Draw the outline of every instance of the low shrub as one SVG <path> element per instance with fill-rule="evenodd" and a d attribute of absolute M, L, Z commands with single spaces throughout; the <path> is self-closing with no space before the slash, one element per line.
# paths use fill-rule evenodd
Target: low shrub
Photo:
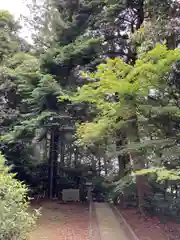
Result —
<path fill-rule="evenodd" d="M 35 225 L 38 213 L 36 211 L 30 213 L 30 208 L 28 199 L 27 195 L 28 191 L 26 185 L 19 181 L 15 178 L 15 174 L 10 173 L 10 169 L 5 165 L 5 161 L 4 157 L 0 153 L 0 240 L 24 240 L 28 238 L 29 233 Z"/>

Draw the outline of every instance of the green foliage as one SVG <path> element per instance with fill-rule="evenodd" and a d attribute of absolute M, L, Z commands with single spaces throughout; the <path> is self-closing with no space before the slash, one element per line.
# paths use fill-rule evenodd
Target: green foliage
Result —
<path fill-rule="evenodd" d="M 178 1 L 174 1 L 162 0 L 160 1 L 145 1 L 145 8 L 148 13 L 146 14 L 150 16 L 146 19 L 144 19 L 144 21 L 140 28 L 131 35 L 131 39 L 135 46 L 138 54 L 143 53 L 141 52 L 146 52 L 154 47 L 157 42 L 161 42 L 165 41 L 168 47 L 168 48 L 173 49 L 177 47 L 179 40 L 179 27 L 178 29 L 179 22 L 177 18 L 179 14 L 178 3 L 179 5 Z M 171 15 L 170 12 L 174 12 Z"/>
<path fill-rule="evenodd" d="M 7 11 L 0 10 L 0 63 L 6 59 L 18 50 L 18 42 L 17 35 L 18 25 L 15 21 L 12 15 Z"/>
<path fill-rule="evenodd" d="M 120 146 L 120 150 L 116 152 L 116 156 L 125 154 L 129 154 L 133 156 L 131 163 L 134 175 L 126 175 L 117 182 L 117 186 L 113 188 L 111 197 L 115 199 L 121 195 L 125 194 L 130 195 L 133 187 L 136 195 L 136 186 L 134 183 L 133 178 L 137 180 L 140 175 L 156 176 L 156 178 L 151 179 L 150 182 L 156 181 L 161 183 L 168 180 L 179 180 L 179 168 L 178 163 L 174 165 L 175 159 L 179 159 L 179 151 L 175 150 L 177 143 L 178 136 L 174 133 L 172 129 L 176 121 L 179 121 L 179 109 L 172 98 L 171 89 L 167 89 L 167 81 L 173 70 L 173 65 L 179 60 L 180 50 L 168 50 L 165 44 L 156 44 L 155 48 L 145 53 L 140 54 L 133 67 L 119 59 L 108 59 L 106 63 L 100 65 L 95 73 L 84 73 L 82 77 L 87 77 L 91 82 L 83 86 L 72 99 L 73 101 L 88 102 L 91 104 L 95 104 L 99 112 L 93 121 L 82 123 L 78 126 L 77 133 L 80 144 L 85 145 L 92 145 L 107 138 L 107 136 L 114 137 L 117 131 L 125 132 L 128 142 Z M 132 124 L 136 120 L 138 129 Z M 170 122 L 173 125 L 169 126 Z M 142 169 L 139 171 L 135 170 Z"/>
<path fill-rule="evenodd" d="M 131 175 L 133 174 L 129 174 L 125 176 L 119 180 L 114 183 L 115 187 L 114 186 L 113 192 L 118 195 L 121 194 L 123 194 L 128 191 L 129 193 L 132 189 L 133 186 L 135 190 L 135 176 Z"/>
<path fill-rule="evenodd" d="M 169 50 L 163 45 L 157 44 L 156 48 L 145 54 L 142 54 L 136 62 L 134 67 L 125 63 L 118 58 L 113 60 L 108 59 L 106 64 L 102 64 L 98 67 L 97 72 L 91 74 L 87 74 L 88 78 L 96 81 L 83 86 L 72 99 L 75 101 L 83 101 L 95 104 L 100 112 L 96 119 L 91 123 L 83 123 L 78 129 L 77 133 L 82 142 L 86 142 L 96 140 L 98 137 L 103 138 L 103 133 L 107 133 L 107 129 L 111 133 L 120 127 L 128 126 L 128 119 L 130 118 L 139 111 L 139 101 L 145 99 L 148 95 L 151 89 L 154 89 L 160 91 L 166 86 L 166 79 L 167 73 L 171 71 L 173 63 L 179 59 L 180 50 Z M 114 92 L 119 100 L 118 102 L 113 101 Z"/>
<path fill-rule="evenodd" d="M 33 28 L 32 35 L 35 43 L 31 52 L 24 40 L 18 37 L 18 25 L 10 14 L 4 11 L 0 11 L 0 132 L 1 148 L 7 157 L 9 163 L 13 163 L 18 172 L 19 178 L 38 185 L 35 179 L 39 179 L 44 168 L 43 179 L 56 180 L 48 183 L 49 187 L 57 183 L 63 186 L 67 176 L 74 174 L 73 181 L 81 175 L 77 165 L 85 162 L 92 169 L 94 174 L 105 172 L 108 177 L 109 171 L 119 173 L 112 179 L 118 179 L 123 176 L 117 183 L 110 184 L 103 178 L 95 183 L 100 192 L 108 192 L 112 188 L 115 195 L 122 193 L 136 187 L 135 180 L 143 174 L 149 177 L 151 182 L 158 181 L 160 185 L 170 179 L 179 179 L 179 151 L 178 146 L 180 133 L 179 124 L 180 119 L 179 104 L 179 50 L 168 50 L 176 48 L 178 41 L 178 8 L 175 1 L 167 0 L 156 0 L 134 1 L 124 0 L 110 1 L 98 0 L 70 1 L 46 0 L 41 4 L 34 1 L 30 5 L 31 15 L 28 24 Z M 72 144 L 75 118 L 77 129 L 75 137 L 76 142 Z M 40 172 L 35 166 L 43 166 Z M 82 148 L 77 151 L 77 142 Z M 118 159 L 119 171 L 115 166 Z M 133 175 L 137 169 L 141 171 Z M 69 131 L 71 136 L 67 141 Z M 88 156 L 83 156 L 85 150 Z M 113 150 L 108 149 L 113 145 Z M 71 145 L 70 150 L 67 142 Z"/>
<path fill-rule="evenodd" d="M 96 176 L 95 178 L 95 175 L 92 179 L 93 189 L 93 193 L 97 196 L 102 194 L 104 198 L 107 198 L 108 194 L 110 191 L 112 187 L 111 183 L 109 181 L 108 182 L 106 178 L 100 176 Z"/>
<path fill-rule="evenodd" d="M 0 83 L 1 81 L 1 95 L 2 101 L 1 110 L 5 114 L 1 113 L 2 119 L 1 126 L 2 130 L 1 139 L 6 138 L 5 135 L 10 135 L 10 133 L 16 131 L 17 125 L 21 125 L 20 123 L 25 117 L 27 122 L 27 114 L 31 113 L 33 108 L 34 104 L 32 96 L 32 92 L 36 86 L 41 76 L 38 70 L 39 70 L 38 62 L 36 58 L 30 54 L 19 52 L 7 60 L 1 68 L 0 75 L 1 73 Z M 3 101 L 4 98 L 7 101 Z"/>
<path fill-rule="evenodd" d="M 25 240 L 34 226 L 37 218 L 37 213 L 30 213 L 29 204 L 27 200 L 28 189 L 24 184 L 15 179 L 15 175 L 9 172 L 9 168 L 5 166 L 5 162 L 4 157 L 0 154 L 0 216 L 1 214 L 0 221 L 0 238 L 6 240 L 16 239 L 19 240 Z"/>
<path fill-rule="evenodd" d="M 180 171 L 178 170 L 168 170 L 164 168 L 151 168 L 149 169 L 144 169 L 136 172 L 136 175 L 140 175 L 153 174 L 153 175 L 155 174 L 157 178 L 157 181 L 162 182 L 160 181 L 171 180 L 179 180 L 180 178 Z"/>

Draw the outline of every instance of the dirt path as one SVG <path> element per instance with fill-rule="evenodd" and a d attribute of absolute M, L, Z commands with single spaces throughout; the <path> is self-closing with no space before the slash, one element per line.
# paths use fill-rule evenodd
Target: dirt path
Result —
<path fill-rule="evenodd" d="M 74 204 L 59 204 L 55 202 L 46 202 L 32 207 L 37 209 L 42 206 L 41 212 L 41 216 L 38 221 L 36 229 L 32 233 L 29 240 L 112 240 L 133 240 L 129 236 L 121 221 L 120 222 L 115 213 L 109 205 L 105 203 L 94 203 L 89 207 L 84 205 L 80 203 Z"/>
<path fill-rule="evenodd" d="M 38 221 L 37 228 L 31 233 L 30 240 L 89 240 L 89 216 L 88 207 L 84 206 L 81 204 L 60 204 L 53 202 L 46 202 L 41 205 L 42 209 L 42 215 Z M 41 206 L 39 205 L 34 207 L 37 208 Z"/>

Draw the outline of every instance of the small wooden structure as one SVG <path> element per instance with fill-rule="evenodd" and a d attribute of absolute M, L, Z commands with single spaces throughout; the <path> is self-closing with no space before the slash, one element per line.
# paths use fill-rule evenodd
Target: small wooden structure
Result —
<path fill-rule="evenodd" d="M 80 193 L 79 189 L 63 189 L 62 194 L 62 201 L 64 202 L 68 202 L 68 201 L 72 202 L 76 202 L 80 201 Z"/>

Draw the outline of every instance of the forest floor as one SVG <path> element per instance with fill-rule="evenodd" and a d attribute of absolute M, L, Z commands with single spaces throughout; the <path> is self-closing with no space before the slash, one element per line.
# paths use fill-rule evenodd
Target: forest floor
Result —
<path fill-rule="evenodd" d="M 172 221 L 163 221 L 159 219 L 156 217 L 144 217 L 139 214 L 137 210 L 138 209 L 129 209 L 124 210 L 120 209 L 121 214 L 133 230 L 136 235 L 139 239 L 140 240 L 179 240 L 180 238 L 180 224 Z"/>
<path fill-rule="evenodd" d="M 37 209 L 41 206 L 41 215 L 38 221 L 37 226 L 30 236 L 30 240 L 88 240 L 89 232 L 89 211 L 87 206 L 80 204 L 76 203 L 68 204 L 59 204 L 56 202 L 44 202 L 40 204 L 33 205 L 33 208 Z"/>
<path fill-rule="evenodd" d="M 64 204 L 60 204 L 56 202 L 43 202 L 38 204 L 33 205 L 33 208 L 37 209 L 41 207 L 41 215 L 39 218 L 36 229 L 31 233 L 29 240 L 89 240 L 89 210 L 88 206 L 80 203 Z M 139 240 L 180 240 L 180 224 L 175 222 L 169 221 L 161 221 L 155 217 L 144 217 L 139 214 L 138 213 L 137 209 L 119 209 L 121 214 L 133 230 L 135 234 Z M 96 217 L 95 214 L 92 219 L 94 226 L 93 226 L 95 234 L 93 238 L 99 240 L 101 238 L 98 232 L 103 227 L 105 223 L 103 219 L 103 224 L 100 224 L 101 221 L 95 219 Z M 96 204 L 93 212 L 95 211 L 98 218 L 99 218 L 101 212 L 102 206 Z M 116 226 L 113 222 L 113 228 Z M 118 234 L 122 238 L 122 234 Z M 111 224 L 108 223 L 109 228 Z M 100 212 L 97 214 L 97 210 Z M 104 211 L 103 209 L 103 214 L 105 214 Z M 110 215 L 108 212 L 108 216 Z M 101 233 L 102 236 L 102 230 Z"/>

